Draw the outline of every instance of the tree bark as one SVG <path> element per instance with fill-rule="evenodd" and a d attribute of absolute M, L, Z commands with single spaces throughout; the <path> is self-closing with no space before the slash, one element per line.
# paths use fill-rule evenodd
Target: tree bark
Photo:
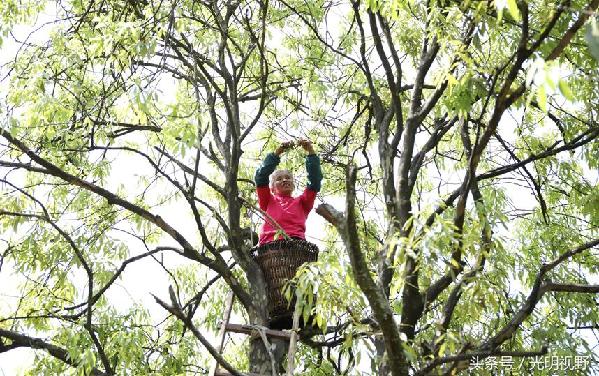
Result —
<path fill-rule="evenodd" d="M 284 364 L 285 356 L 287 353 L 289 344 L 287 340 L 283 339 L 268 339 L 274 360 L 275 368 L 275 372 L 273 372 L 272 367 L 273 362 L 271 359 L 271 355 L 265 346 L 264 342 L 260 336 L 256 336 L 250 340 L 249 358 L 250 364 L 250 372 L 262 375 L 277 375 L 285 373 Z"/>

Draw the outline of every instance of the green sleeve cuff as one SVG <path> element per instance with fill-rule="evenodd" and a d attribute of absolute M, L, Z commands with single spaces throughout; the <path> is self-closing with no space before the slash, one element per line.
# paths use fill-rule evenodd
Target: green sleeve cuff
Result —
<path fill-rule="evenodd" d="M 315 154 L 311 154 L 306 156 L 306 169 L 308 176 L 308 181 L 307 188 L 308 188 L 316 192 L 319 192 L 321 188 L 321 181 L 323 177 L 321 169 L 320 160 L 319 156 Z"/>

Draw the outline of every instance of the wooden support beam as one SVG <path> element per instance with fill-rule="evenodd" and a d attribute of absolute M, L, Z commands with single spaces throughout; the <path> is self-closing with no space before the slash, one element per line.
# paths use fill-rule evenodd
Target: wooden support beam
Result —
<path fill-rule="evenodd" d="M 286 331 L 282 331 L 269 329 L 264 327 L 259 329 L 257 326 L 252 325 L 236 324 L 232 324 L 228 323 L 226 326 L 226 330 L 230 332 L 240 333 L 249 335 L 254 334 L 258 334 L 259 330 L 263 330 L 267 337 L 279 338 L 289 340 L 291 337 L 291 333 Z"/>
<path fill-rule="evenodd" d="M 293 316 L 293 322 L 290 343 L 288 351 L 288 359 L 287 376 L 293 376 L 295 367 L 294 360 L 295 353 L 296 351 L 297 333 L 299 326 L 299 321 L 301 314 L 301 310 L 300 306 L 296 300 Z"/>

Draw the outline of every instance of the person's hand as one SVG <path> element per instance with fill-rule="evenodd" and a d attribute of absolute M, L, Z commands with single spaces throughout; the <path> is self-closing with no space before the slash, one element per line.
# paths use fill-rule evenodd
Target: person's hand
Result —
<path fill-rule="evenodd" d="M 308 154 L 315 154 L 312 143 L 310 140 L 306 139 L 301 139 L 297 141 L 297 144 L 301 146 Z"/>
<path fill-rule="evenodd" d="M 276 149 L 275 153 L 278 157 L 279 156 L 288 150 L 296 146 L 294 141 L 288 141 L 280 144 L 278 148 Z"/>

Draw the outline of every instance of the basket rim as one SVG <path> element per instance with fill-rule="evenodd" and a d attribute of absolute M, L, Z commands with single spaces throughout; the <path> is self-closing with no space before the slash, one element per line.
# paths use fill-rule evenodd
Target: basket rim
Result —
<path fill-rule="evenodd" d="M 308 241 L 304 239 L 296 238 L 292 238 L 290 239 L 281 239 L 270 242 L 256 246 L 250 249 L 250 252 L 253 257 L 257 257 L 265 254 L 272 253 L 269 251 L 278 252 L 284 250 L 288 251 L 290 250 L 297 251 L 301 251 L 307 253 L 319 254 L 319 249 L 317 245 Z"/>

